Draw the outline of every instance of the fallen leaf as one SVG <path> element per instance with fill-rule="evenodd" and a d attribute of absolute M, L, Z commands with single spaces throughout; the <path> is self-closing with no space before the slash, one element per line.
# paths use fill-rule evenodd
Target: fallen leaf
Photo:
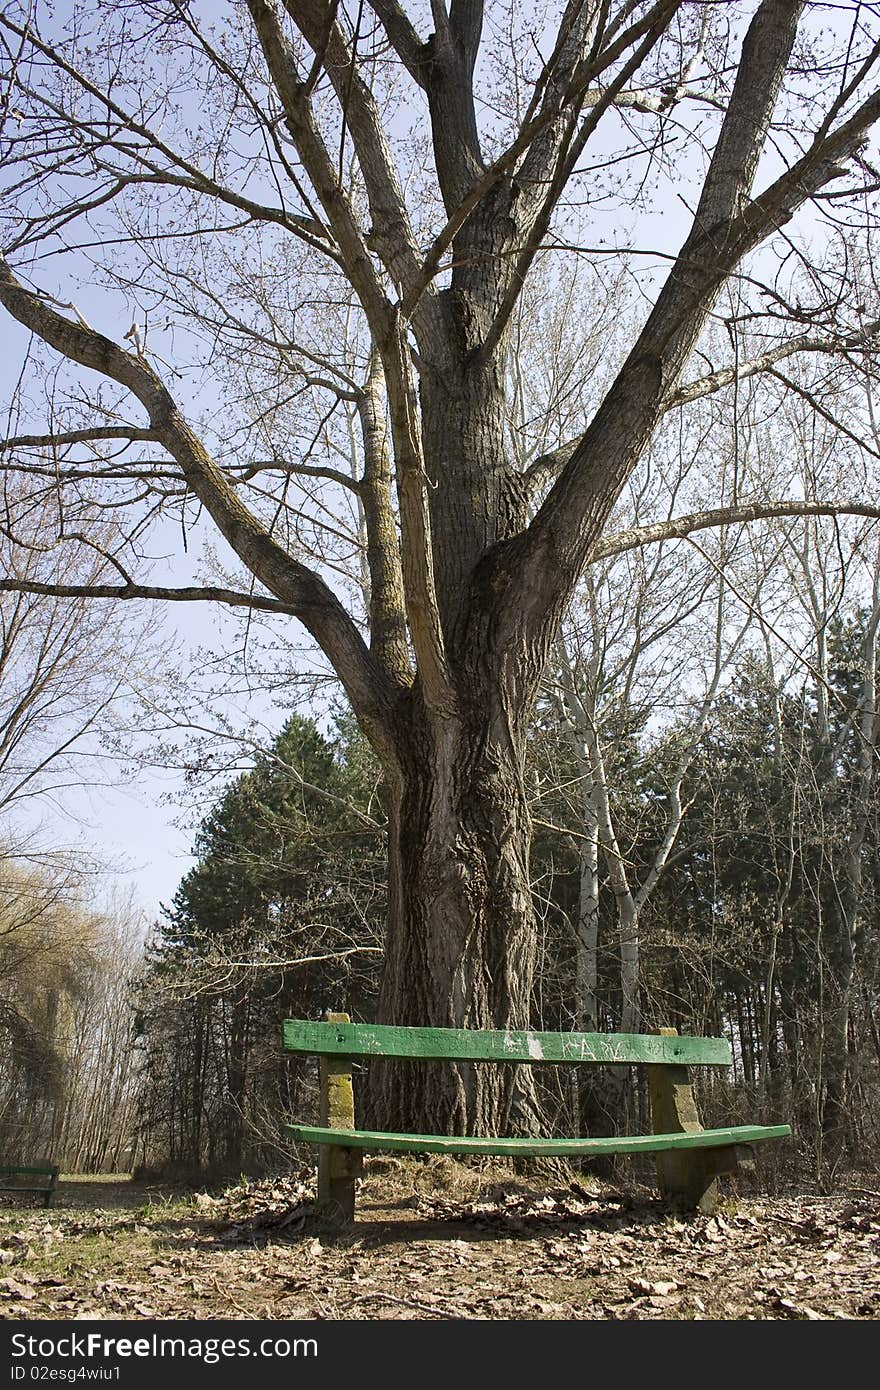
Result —
<path fill-rule="evenodd" d="M 0 1279 L 0 1293 L 4 1294 L 8 1297 L 14 1297 L 26 1300 L 32 1300 L 35 1296 L 34 1290 L 15 1280 L 10 1278 Z"/>

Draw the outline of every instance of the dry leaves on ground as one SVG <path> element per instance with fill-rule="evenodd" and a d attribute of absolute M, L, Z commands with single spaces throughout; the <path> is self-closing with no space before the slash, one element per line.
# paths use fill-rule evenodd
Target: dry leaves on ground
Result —
<path fill-rule="evenodd" d="M 512 1180 L 480 1185 L 473 1172 L 458 1186 L 429 1187 L 430 1168 L 376 1161 L 361 1186 L 356 1224 L 338 1235 L 315 1215 L 310 1174 L 247 1183 L 223 1193 L 160 1199 L 135 1185 L 63 1184 L 55 1210 L 6 1208 L 0 1212 L 0 1316 L 7 1318 L 308 1319 L 871 1319 L 880 1317 L 880 1196 L 863 1188 L 829 1197 L 807 1194 L 730 1200 L 712 1217 L 674 1212 L 648 1195 L 637 1199 L 577 1181 L 550 1189 Z"/>

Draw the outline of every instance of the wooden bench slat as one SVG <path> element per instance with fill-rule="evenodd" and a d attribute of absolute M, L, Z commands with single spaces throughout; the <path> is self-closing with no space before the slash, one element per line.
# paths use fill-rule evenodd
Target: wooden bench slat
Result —
<path fill-rule="evenodd" d="M 15 1174 L 32 1175 L 44 1175 L 50 1177 L 57 1174 L 57 1169 L 52 1166 L 43 1167 L 23 1166 L 0 1165 L 0 1175 L 11 1175 Z"/>
<path fill-rule="evenodd" d="M 331 1144 L 361 1149 L 508 1156 L 593 1156 L 697 1148 L 713 1148 L 785 1137 L 791 1134 L 791 1126 L 742 1126 L 668 1134 L 582 1138 L 538 1139 L 534 1138 L 419 1135 L 296 1125 L 288 1125 L 287 1129 L 295 1139 L 320 1144 Z"/>
<path fill-rule="evenodd" d="M 368 1056 L 433 1060 L 510 1062 L 713 1065 L 730 1066 L 733 1057 L 727 1039 L 643 1034 L 564 1033 L 528 1031 L 485 1031 L 285 1020 L 282 1040 L 286 1051 L 319 1055 Z"/>

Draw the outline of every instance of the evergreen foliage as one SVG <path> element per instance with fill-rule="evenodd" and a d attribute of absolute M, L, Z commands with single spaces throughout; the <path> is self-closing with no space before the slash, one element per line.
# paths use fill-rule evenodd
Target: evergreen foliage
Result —
<path fill-rule="evenodd" d="M 304 1078 L 280 1057 L 280 1021 L 289 1014 L 312 1017 L 343 1002 L 358 1015 L 369 1009 L 376 990 L 385 905 L 383 817 L 374 764 L 351 719 L 339 721 L 333 739 L 323 735 L 314 722 L 293 716 L 270 749 L 258 755 L 251 770 L 235 778 L 199 828 L 195 843 L 198 862 L 182 881 L 152 945 L 140 1002 L 139 1026 L 143 1055 L 140 1129 L 145 1161 L 186 1171 L 236 1173 L 257 1170 L 276 1157 L 284 1110 L 293 1107 Z"/>

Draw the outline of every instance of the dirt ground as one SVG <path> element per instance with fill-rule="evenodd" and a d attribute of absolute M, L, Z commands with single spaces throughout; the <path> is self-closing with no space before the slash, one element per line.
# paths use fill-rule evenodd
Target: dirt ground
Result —
<path fill-rule="evenodd" d="M 338 1235 L 316 1217 L 311 1174 L 248 1183 L 220 1192 L 182 1193 L 121 1178 L 63 1179 L 51 1209 L 29 1205 L 27 1197 L 6 1198 L 0 1213 L 0 1319 L 450 1319 L 511 1320 L 872 1319 L 880 1317 L 880 1193 L 877 1179 L 857 1178 L 831 1195 L 726 1196 L 714 1216 L 677 1213 L 643 1189 L 629 1185 L 623 1191 L 575 1175 L 556 1180 L 518 1179 L 503 1170 L 466 1168 L 445 1157 L 430 1161 L 372 1159 L 360 1186 L 356 1223 Z"/>

